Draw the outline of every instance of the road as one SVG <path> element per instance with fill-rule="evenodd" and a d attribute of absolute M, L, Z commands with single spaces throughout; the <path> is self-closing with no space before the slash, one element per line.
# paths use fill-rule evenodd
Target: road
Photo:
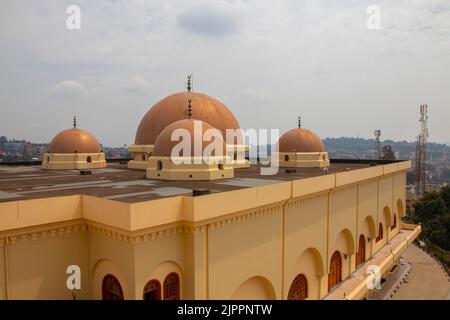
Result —
<path fill-rule="evenodd" d="M 450 283 L 447 279 L 444 272 L 435 260 L 414 245 L 411 245 L 404 253 L 402 257 L 410 263 L 412 264 L 412 269 L 406 280 L 406 282 L 402 284 L 391 300 L 450 300 Z"/>

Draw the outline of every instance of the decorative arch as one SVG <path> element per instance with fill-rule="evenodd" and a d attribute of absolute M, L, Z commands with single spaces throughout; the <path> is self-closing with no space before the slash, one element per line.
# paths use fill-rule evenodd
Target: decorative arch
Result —
<path fill-rule="evenodd" d="M 155 280 L 159 281 L 161 288 L 161 299 L 164 299 L 163 294 L 163 285 L 166 278 L 170 273 L 174 273 L 178 274 L 180 282 L 180 300 L 182 295 L 183 289 L 183 272 L 180 266 L 177 262 L 171 260 L 167 260 L 150 269 L 151 270 L 143 280 L 146 280 L 141 283 L 143 292 L 145 291 L 145 287 L 150 281 Z"/>
<path fill-rule="evenodd" d="M 308 282 L 306 276 L 303 274 L 298 274 L 293 281 L 290 287 L 287 299 L 290 300 L 304 300 L 308 298 Z"/>
<path fill-rule="evenodd" d="M 93 298 L 97 300 L 103 299 L 103 282 L 106 276 L 110 275 L 117 279 L 118 282 L 122 291 L 122 295 L 124 299 L 128 296 L 129 292 L 127 286 L 126 278 L 121 271 L 111 260 L 105 259 L 99 259 L 95 264 L 92 269 L 92 281 L 91 286 L 93 294 Z"/>
<path fill-rule="evenodd" d="M 368 228 L 369 234 L 366 234 L 366 237 L 369 237 L 373 239 L 376 237 L 377 230 L 376 228 L 376 224 L 374 219 L 371 215 L 367 215 L 363 222 L 363 225 L 366 224 Z"/>
<path fill-rule="evenodd" d="M 241 284 L 234 293 L 231 297 L 231 299 L 236 300 L 276 300 L 276 294 L 273 286 L 271 282 L 267 278 L 260 276 L 255 276 L 248 279 Z"/>
<path fill-rule="evenodd" d="M 346 252 L 343 253 L 350 255 L 351 255 L 355 253 L 355 245 L 353 236 L 350 230 L 346 228 L 342 230 L 341 230 L 338 235 L 334 243 L 335 244 L 333 248 L 338 251 L 337 247 L 339 243 L 345 242 L 346 246 L 345 245 Z"/>
<path fill-rule="evenodd" d="M 164 300 L 180 300 L 181 295 L 180 294 L 180 279 L 179 275 L 175 272 L 170 272 L 172 273 L 168 274 L 164 281 L 163 288 L 163 294 Z"/>
<path fill-rule="evenodd" d="M 336 250 L 333 254 L 330 260 L 330 271 L 328 275 L 328 290 L 330 290 L 340 282 L 342 281 L 342 261 L 341 254 L 340 252 Z"/>
<path fill-rule="evenodd" d="M 119 281 L 116 277 L 111 274 L 107 274 L 103 279 L 102 284 L 102 300 L 124 300 L 123 290 Z"/>
<path fill-rule="evenodd" d="M 158 280 L 154 279 L 148 281 L 144 288 L 143 293 L 143 299 L 146 300 L 161 300 L 161 284 Z"/>
<path fill-rule="evenodd" d="M 325 263 L 319 250 L 313 247 L 310 247 L 302 252 L 299 256 L 296 262 L 287 276 L 285 280 L 285 285 L 286 291 L 294 282 L 296 277 L 300 274 L 304 275 L 307 280 L 308 288 L 308 298 L 313 299 L 320 299 L 320 279 L 326 274 L 326 270 Z M 289 292 L 287 291 L 283 293 L 283 298 L 289 299 Z"/>

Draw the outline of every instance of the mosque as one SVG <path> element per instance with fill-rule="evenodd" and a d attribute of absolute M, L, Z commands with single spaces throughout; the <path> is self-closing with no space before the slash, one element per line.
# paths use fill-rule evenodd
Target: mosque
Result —
<path fill-rule="evenodd" d="M 189 78 L 187 91 L 170 95 L 154 104 L 138 124 L 134 144 L 128 147 L 134 157 L 126 163 L 108 162 L 96 137 L 87 131 L 79 128 L 75 119 L 72 127 L 57 134 L 52 140 L 40 166 L 0 166 L 0 299 L 98 299 L 111 300 L 134 299 L 141 300 L 208 299 L 370 299 L 382 285 L 398 267 L 400 256 L 420 233 L 420 226 L 403 223 L 406 189 L 406 172 L 411 166 L 410 161 L 381 161 L 331 160 L 319 136 L 299 124 L 281 136 L 271 160 L 279 169 L 275 175 L 261 175 L 262 163 L 251 163 L 246 155 L 250 148 L 239 130 L 240 126 L 230 109 L 213 97 L 192 91 Z M 215 148 L 205 157 L 211 143 L 194 141 L 196 128 L 212 133 Z M 190 133 L 182 139 L 188 146 L 174 153 L 180 140 L 173 139 L 175 132 Z M 226 134 L 230 128 L 238 133 L 229 139 Z"/>

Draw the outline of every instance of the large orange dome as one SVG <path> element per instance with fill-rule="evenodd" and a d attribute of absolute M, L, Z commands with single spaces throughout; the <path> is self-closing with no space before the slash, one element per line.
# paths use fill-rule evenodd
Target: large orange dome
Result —
<path fill-rule="evenodd" d="M 296 128 L 290 130 L 281 136 L 279 140 L 279 152 L 326 152 L 325 148 L 320 138 L 314 133 L 309 130 L 302 128 Z"/>
<path fill-rule="evenodd" d="M 55 136 L 52 140 L 49 146 L 49 153 L 100 153 L 101 149 L 100 145 L 96 138 L 90 133 L 82 129 L 77 128 L 73 128 L 62 131 Z"/>
<path fill-rule="evenodd" d="M 154 145 L 157 137 L 167 126 L 178 120 L 186 119 L 187 115 L 187 111 L 188 99 L 192 99 L 192 119 L 201 120 L 222 131 L 225 138 L 225 129 L 239 129 L 239 123 L 229 109 L 223 104 L 217 100 L 205 94 L 193 92 L 179 92 L 171 95 L 159 101 L 145 114 L 140 123 L 136 133 L 135 144 L 140 145 Z"/>
<path fill-rule="evenodd" d="M 158 136 L 154 144 L 153 153 L 154 156 L 171 156 L 172 150 L 177 144 L 182 143 L 182 138 L 178 141 L 172 141 L 171 137 L 174 130 L 179 129 L 185 129 L 189 132 L 191 141 L 191 156 L 202 156 L 205 149 L 209 144 L 214 143 L 214 140 L 210 141 L 204 141 L 203 136 L 200 137 L 202 145 L 201 152 L 202 150 L 202 155 L 194 155 L 194 139 L 197 139 L 194 136 L 194 131 L 195 125 L 202 128 L 201 133 L 203 135 L 207 129 L 216 129 L 208 123 L 199 120 L 189 119 L 177 120 L 179 121 L 174 122 L 165 128 Z M 214 152 L 210 155 L 215 156 L 226 156 L 226 149 L 224 141 L 221 134 L 219 137 L 222 145 L 222 154 L 216 154 L 220 152 Z M 184 152 L 180 152 L 179 156 L 184 156 Z"/>

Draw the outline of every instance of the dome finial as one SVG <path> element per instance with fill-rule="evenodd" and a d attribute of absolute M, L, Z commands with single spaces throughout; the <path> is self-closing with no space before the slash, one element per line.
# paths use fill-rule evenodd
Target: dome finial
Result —
<path fill-rule="evenodd" d="M 298 128 L 301 128 L 301 116 L 298 116 Z"/>
<path fill-rule="evenodd" d="M 188 119 L 191 119 L 192 115 L 192 107 L 191 105 L 192 99 L 189 99 L 188 102 L 188 108 L 187 112 L 188 116 Z"/>
<path fill-rule="evenodd" d="M 192 87 L 191 86 L 191 80 L 192 74 L 190 74 L 189 76 L 188 74 L 187 88 L 188 92 L 190 92 Z"/>
<path fill-rule="evenodd" d="M 76 115 L 74 115 L 73 122 L 73 128 L 76 129 L 77 125 L 76 119 Z"/>

